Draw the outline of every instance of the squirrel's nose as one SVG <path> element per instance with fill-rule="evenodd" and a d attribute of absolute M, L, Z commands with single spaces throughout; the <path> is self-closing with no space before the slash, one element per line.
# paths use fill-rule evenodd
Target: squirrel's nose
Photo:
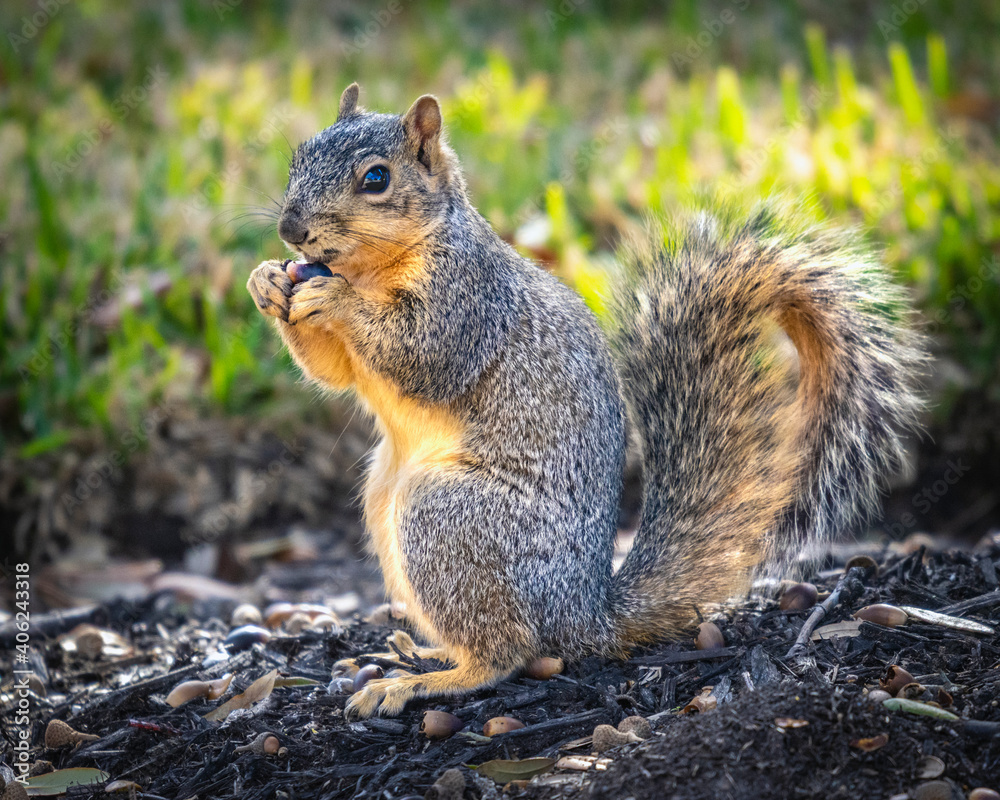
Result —
<path fill-rule="evenodd" d="M 307 239 L 309 235 L 309 231 L 301 217 L 296 213 L 286 213 L 281 216 L 278 225 L 278 232 L 281 239 L 292 245 L 298 245 L 304 243 Z"/>

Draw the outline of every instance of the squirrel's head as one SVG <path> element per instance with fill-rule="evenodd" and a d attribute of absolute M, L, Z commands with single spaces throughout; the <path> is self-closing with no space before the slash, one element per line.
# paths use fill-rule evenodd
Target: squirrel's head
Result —
<path fill-rule="evenodd" d="M 308 261 L 324 263 L 341 272 L 359 272 L 369 266 L 396 261 L 435 228 L 455 200 L 464 196 L 464 184 L 456 157 L 443 140 L 441 109 L 435 96 L 421 96 L 403 116 L 365 112 L 357 105 L 359 86 L 353 83 L 342 94 L 337 122 L 298 147 L 293 159 L 277 230 L 284 242 Z"/>

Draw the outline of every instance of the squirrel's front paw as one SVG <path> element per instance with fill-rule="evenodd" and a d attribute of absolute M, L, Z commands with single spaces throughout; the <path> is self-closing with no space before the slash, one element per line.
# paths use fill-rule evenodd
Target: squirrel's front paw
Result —
<path fill-rule="evenodd" d="M 289 301 L 287 321 L 293 325 L 306 321 L 310 324 L 321 324 L 335 318 L 340 310 L 343 293 L 350 288 L 350 284 L 340 274 L 335 274 L 331 277 L 321 276 L 314 277 L 293 287 L 291 297 Z"/>
<path fill-rule="evenodd" d="M 282 267 L 282 262 L 273 260 L 261 263 L 251 274 L 247 283 L 247 287 L 255 303 L 262 314 L 279 318 L 287 322 L 289 318 L 289 301 L 292 294 L 293 284 L 291 279 Z"/>

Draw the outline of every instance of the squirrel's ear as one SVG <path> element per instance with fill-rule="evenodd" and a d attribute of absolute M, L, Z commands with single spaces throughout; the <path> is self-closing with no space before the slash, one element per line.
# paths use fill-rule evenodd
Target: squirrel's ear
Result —
<path fill-rule="evenodd" d="M 440 152 L 439 140 L 442 127 L 442 118 L 440 106 L 437 98 L 431 95 L 424 95 L 416 100 L 403 118 L 403 124 L 408 140 L 415 150 L 417 159 L 433 171 L 433 165 L 437 162 Z"/>
<path fill-rule="evenodd" d="M 358 109 L 357 104 L 359 93 L 359 85 L 355 82 L 348 86 L 344 91 L 340 100 L 337 121 L 344 119 L 354 114 Z"/>

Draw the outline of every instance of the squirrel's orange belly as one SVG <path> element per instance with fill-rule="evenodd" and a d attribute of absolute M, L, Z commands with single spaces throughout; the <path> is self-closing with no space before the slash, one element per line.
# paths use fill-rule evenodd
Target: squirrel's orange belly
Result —
<path fill-rule="evenodd" d="M 432 409 L 419 405 L 410 409 L 409 422 L 403 433 L 395 424 L 387 424 L 383 416 L 377 413 L 384 435 L 374 452 L 364 492 L 364 515 L 373 550 L 378 558 L 389 598 L 407 605 L 407 616 L 427 639 L 436 644 L 442 642 L 412 589 L 399 539 L 399 523 L 409 503 L 413 488 L 430 475 L 446 471 L 459 461 L 463 453 L 461 429 L 453 419 L 437 413 Z M 402 415 L 394 416 L 396 423 L 402 423 Z"/>

